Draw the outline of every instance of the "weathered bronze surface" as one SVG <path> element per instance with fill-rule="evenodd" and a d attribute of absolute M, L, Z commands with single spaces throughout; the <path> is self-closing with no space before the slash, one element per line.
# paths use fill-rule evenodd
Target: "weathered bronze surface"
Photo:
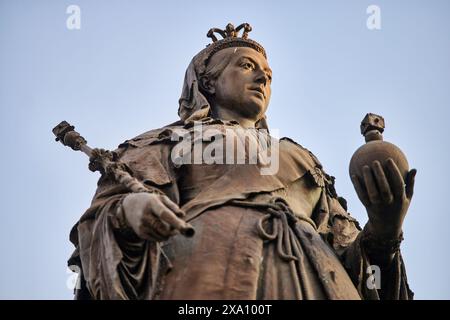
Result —
<path fill-rule="evenodd" d="M 196 128 L 200 123 L 204 129 L 214 129 L 218 136 L 245 141 L 242 132 L 262 133 L 267 139 L 263 145 L 267 148 L 276 144 L 265 131 L 268 127 L 265 115 L 270 99 L 272 73 L 263 47 L 247 37 L 252 28 L 246 23 L 234 28 L 230 23 L 225 30 L 213 29 L 207 34 L 214 41 L 193 58 L 187 69 L 178 111 L 181 120 L 161 128 L 149 131 L 124 142 L 113 152 L 91 150 L 68 123 L 57 127 L 55 133 L 64 144 L 73 144 L 91 157 L 91 168 L 100 170 L 102 174 L 91 205 L 73 228 L 70 237 L 76 249 L 69 261 L 69 265 L 78 265 L 81 270 L 81 286 L 76 292 L 76 299 L 411 299 L 413 295 L 408 286 L 405 269 L 399 248 L 402 237 L 402 226 L 413 192 L 415 169 L 407 172 L 405 181 L 395 161 L 366 157 L 375 161 L 356 164 L 360 173 L 351 175 L 357 193 L 367 210 L 369 221 L 363 229 L 347 211 L 345 200 L 337 195 L 333 177 L 327 174 L 318 160 L 312 153 L 289 138 L 280 138 L 276 151 L 279 162 L 278 170 L 271 174 L 261 174 L 262 163 L 227 163 L 220 154 L 214 163 L 179 163 L 172 157 L 178 145 L 173 136 L 181 130 L 191 138 L 187 148 L 195 154 Z M 186 226 L 187 222 L 196 230 L 192 237 L 181 236 L 179 226 Z M 207 150 L 212 140 L 200 139 L 201 150 Z M 250 139 L 243 152 L 246 157 L 255 140 Z M 224 38 L 219 41 L 213 33 L 219 33 Z M 104 154 L 113 155 L 105 160 Z"/>

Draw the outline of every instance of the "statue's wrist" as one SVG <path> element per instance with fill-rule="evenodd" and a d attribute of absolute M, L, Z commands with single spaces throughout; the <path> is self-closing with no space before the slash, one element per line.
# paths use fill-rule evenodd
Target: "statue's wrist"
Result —
<path fill-rule="evenodd" d="M 400 248 L 400 245 L 403 239 L 403 233 L 401 229 L 398 231 L 380 232 L 380 229 L 375 228 L 369 221 L 364 228 L 362 236 L 362 242 L 364 247 L 369 251 L 373 253 L 380 254 L 385 253 L 390 254 L 394 254 L 398 252 Z"/>
<path fill-rule="evenodd" d="M 382 238 L 391 239 L 398 238 L 402 232 L 402 223 L 400 222 L 386 221 L 386 219 L 379 219 L 377 215 L 373 215 L 368 212 L 369 220 L 365 227 L 371 234 L 377 235 L 377 237 Z"/>
<path fill-rule="evenodd" d="M 116 225 L 117 229 L 124 237 L 132 239 L 137 238 L 137 236 L 133 229 L 130 225 L 126 217 L 125 212 L 125 211 L 122 204 L 125 197 L 123 197 L 118 203 L 116 209 L 115 215 Z"/>

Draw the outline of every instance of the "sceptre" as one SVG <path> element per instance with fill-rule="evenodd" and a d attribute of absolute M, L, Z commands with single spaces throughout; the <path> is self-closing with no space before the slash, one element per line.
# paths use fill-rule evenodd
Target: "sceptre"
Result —
<path fill-rule="evenodd" d="M 134 177 L 125 169 L 125 165 L 117 159 L 117 157 L 115 153 L 108 150 L 88 147 L 86 140 L 79 133 L 75 131 L 75 127 L 64 121 L 63 121 L 52 130 L 56 137 L 55 141 L 60 141 L 63 145 L 67 146 L 76 151 L 80 151 L 87 155 L 90 161 L 89 168 L 93 172 L 98 171 L 102 174 L 106 174 L 111 175 L 114 179 L 132 192 L 149 192 L 150 190 L 140 181 Z M 176 229 L 182 234 L 187 237 L 192 237 L 195 232 L 194 228 L 188 223 L 179 219 L 175 219 L 170 215 L 163 213 L 159 215 L 159 217 Z"/>

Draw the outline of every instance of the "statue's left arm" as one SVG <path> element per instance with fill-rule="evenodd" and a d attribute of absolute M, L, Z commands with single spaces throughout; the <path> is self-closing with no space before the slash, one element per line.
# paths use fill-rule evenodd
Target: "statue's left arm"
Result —
<path fill-rule="evenodd" d="M 400 250 L 400 243 L 402 239 L 401 225 L 406 214 L 413 193 L 415 169 L 408 174 L 406 186 L 394 163 L 389 162 L 386 171 L 381 174 L 379 164 L 374 164 L 374 176 L 379 173 L 379 177 L 373 178 L 388 186 L 385 190 L 389 190 L 392 194 L 374 194 L 374 186 L 367 183 L 375 183 L 375 180 L 368 179 L 364 185 L 353 179 L 358 195 L 365 205 L 370 219 L 361 231 L 357 222 L 347 212 L 346 203 L 333 192 L 327 193 L 327 199 L 329 215 L 327 233 L 327 238 L 338 254 L 363 299 L 400 299 L 404 300 L 413 298 L 413 294 L 408 285 L 405 267 Z M 377 198 L 376 205 L 370 201 Z M 367 190 L 371 192 L 369 197 Z M 367 177 L 367 168 L 365 169 Z"/>
<path fill-rule="evenodd" d="M 366 208 L 369 219 L 361 235 L 361 242 L 372 264 L 378 267 L 381 272 L 381 291 L 387 299 L 396 299 L 406 298 L 401 296 L 398 282 L 389 281 L 393 273 L 404 272 L 403 264 L 400 254 L 400 244 L 403 239 L 402 225 L 413 196 L 416 169 L 409 171 L 404 180 L 398 167 L 392 159 L 388 159 L 383 165 L 378 161 L 374 161 L 371 166 L 363 166 L 363 179 L 352 176 L 352 181 L 359 198 Z"/>

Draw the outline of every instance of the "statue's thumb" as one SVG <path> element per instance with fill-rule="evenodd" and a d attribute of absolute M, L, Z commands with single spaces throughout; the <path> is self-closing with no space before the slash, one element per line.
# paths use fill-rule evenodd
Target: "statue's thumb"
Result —
<path fill-rule="evenodd" d="M 413 195 L 414 189 L 415 178 L 417 171 L 416 169 L 411 169 L 413 170 L 410 170 L 407 176 L 406 187 L 406 195 L 408 199 L 411 199 Z"/>

